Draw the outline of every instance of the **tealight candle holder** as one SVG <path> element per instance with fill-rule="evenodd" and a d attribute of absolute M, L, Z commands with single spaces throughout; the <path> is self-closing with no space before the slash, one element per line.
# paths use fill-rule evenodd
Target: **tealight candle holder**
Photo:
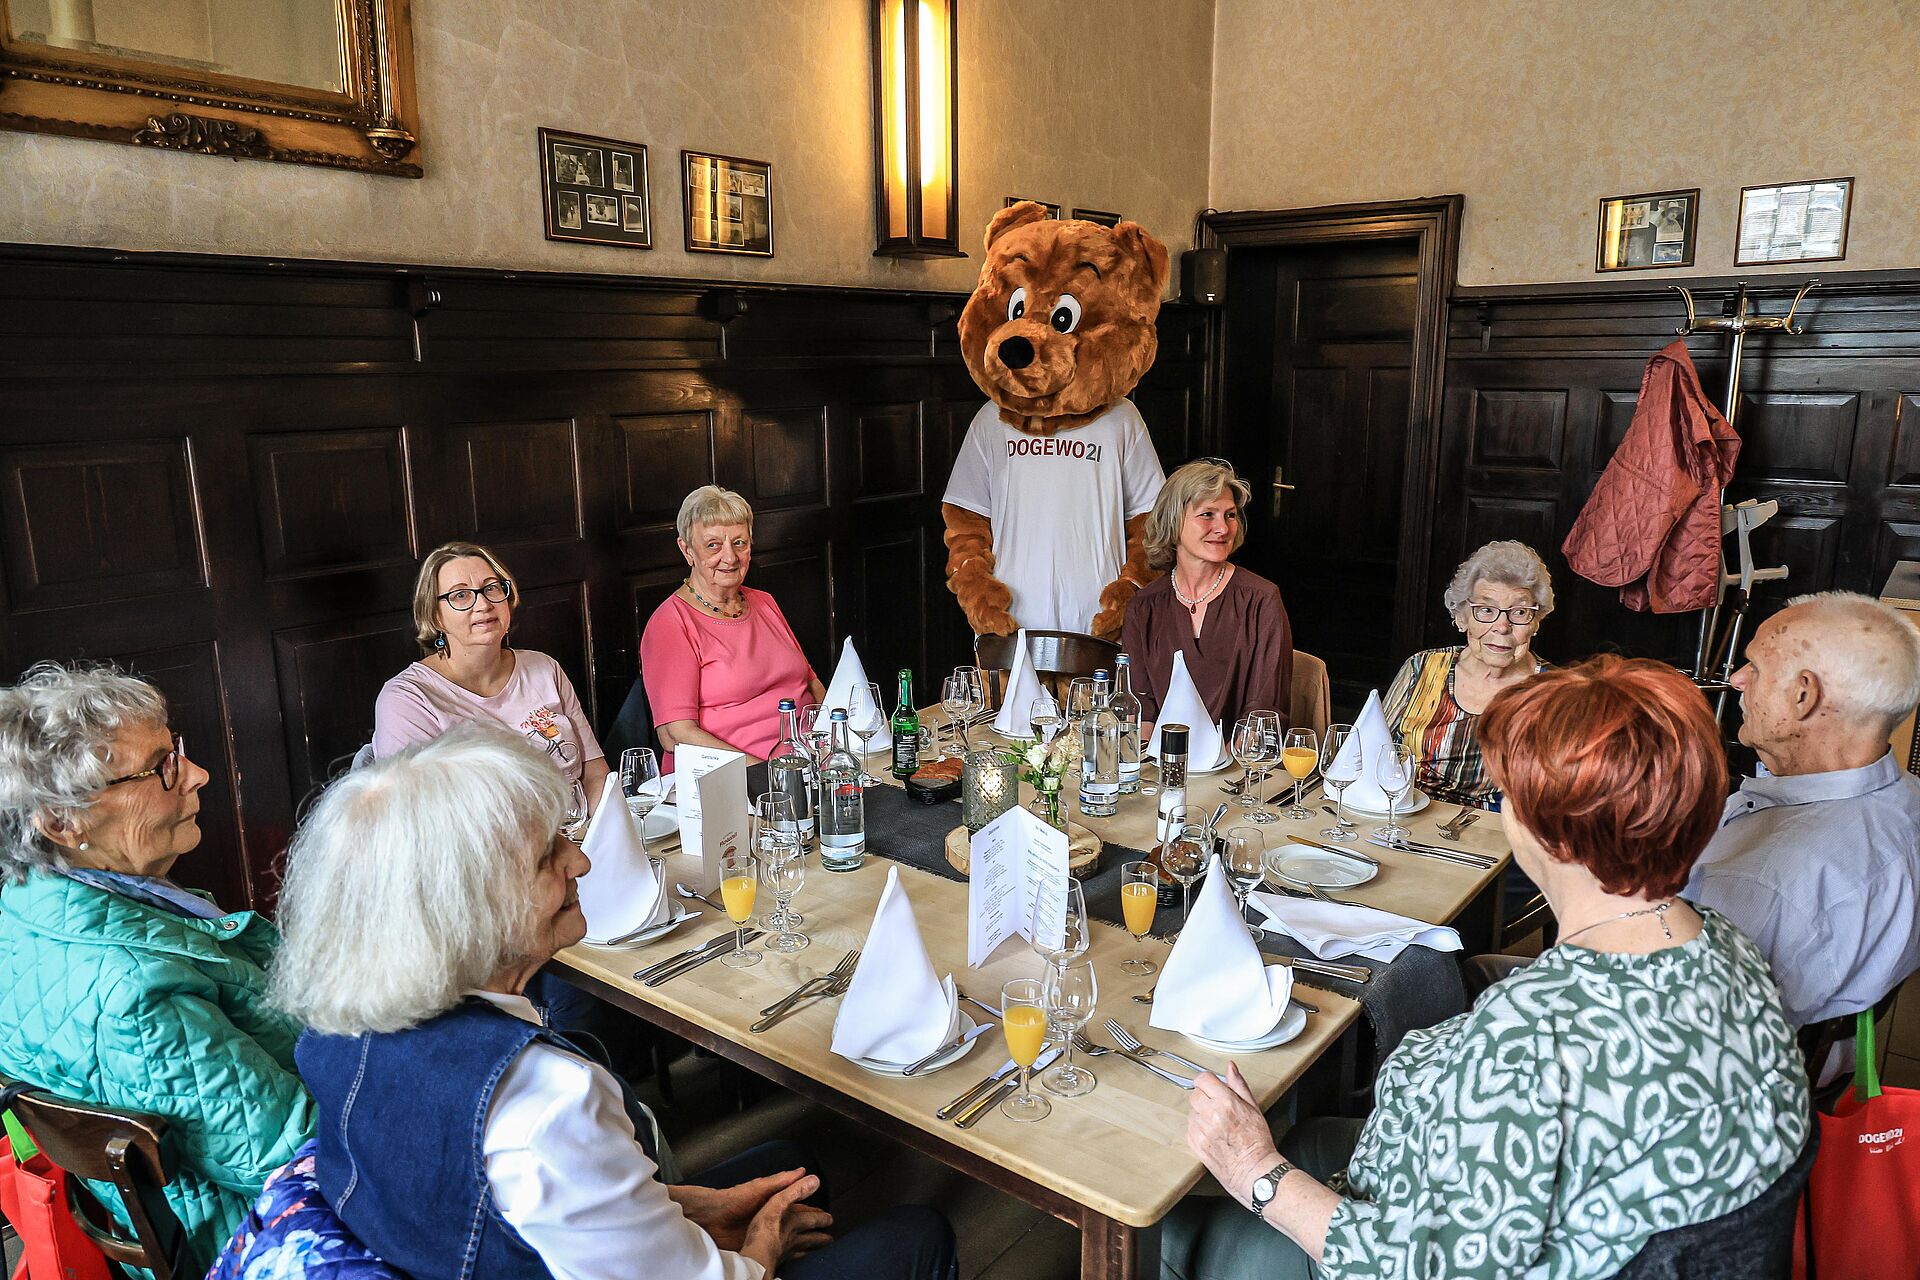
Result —
<path fill-rule="evenodd" d="M 1018 765 L 1005 760 L 998 751 L 978 749 L 966 754 L 963 759 L 962 786 L 963 823 L 971 835 L 1012 808 L 1018 801 Z"/>

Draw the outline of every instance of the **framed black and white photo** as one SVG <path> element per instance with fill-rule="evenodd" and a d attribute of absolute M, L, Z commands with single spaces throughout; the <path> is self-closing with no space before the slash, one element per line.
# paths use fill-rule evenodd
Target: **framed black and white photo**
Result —
<path fill-rule="evenodd" d="M 1004 202 L 1004 206 L 1009 208 L 1016 204 L 1029 200 L 1042 205 L 1046 211 L 1046 216 L 1055 219 L 1060 219 L 1062 215 L 1062 207 L 1059 203 L 1039 200 L 1034 200 L 1030 197 L 1014 196 L 1007 196 Z"/>
<path fill-rule="evenodd" d="M 1696 188 L 1607 198 L 1600 201 L 1596 270 L 1601 272 L 1690 266 L 1694 263 L 1700 190 Z"/>
<path fill-rule="evenodd" d="M 1072 213 L 1072 219 L 1093 222 L 1110 228 L 1116 226 L 1121 220 L 1121 215 L 1113 212 L 1080 208 L 1073 208 Z"/>
<path fill-rule="evenodd" d="M 688 251 L 726 253 L 768 257 L 774 254 L 771 166 L 769 162 L 682 150 L 685 242 Z"/>
<path fill-rule="evenodd" d="M 652 248 L 646 146 L 639 144 L 542 128 L 539 133 L 546 237 L 553 240 L 578 241 L 645 249 Z"/>
<path fill-rule="evenodd" d="M 1846 255 L 1853 177 L 1764 186 L 1750 186 L 1742 189 L 1737 230 L 1736 265 L 1842 260 Z"/>

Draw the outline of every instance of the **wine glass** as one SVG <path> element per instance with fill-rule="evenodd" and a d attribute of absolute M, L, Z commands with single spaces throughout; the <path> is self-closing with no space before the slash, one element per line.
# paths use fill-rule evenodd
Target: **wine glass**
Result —
<path fill-rule="evenodd" d="M 1036 883 L 1029 931 L 1034 949 L 1054 968 L 1070 963 L 1088 950 L 1090 935 L 1084 895 L 1081 883 L 1070 875 L 1053 875 L 1040 878 Z"/>
<path fill-rule="evenodd" d="M 1144 942 L 1150 933 L 1157 906 L 1159 883 L 1159 871 L 1151 861 L 1142 860 L 1123 863 L 1122 870 L 1121 900 L 1123 920 L 1128 931 L 1136 942 Z M 1122 962 L 1123 971 L 1134 976 L 1146 976 L 1155 973 L 1158 967 L 1152 960 L 1132 957 Z"/>
<path fill-rule="evenodd" d="M 790 954 L 806 948 L 810 939 L 796 931 L 802 919 L 790 909 L 791 900 L 804 883 L 806 849 L 793 816 L 792 798 L 782 793 L 768 792 L 757 797 L 750 818 L 750 841 L 759 860 L 762 881 L 775 898 L 775 909 L 764 918 L 767 926 L 779 932 L 767 945 L 769 950 Z"/>
<path fill-rule="evenodd" d="M 1042 1084 L 1050 1092 L 1063 1097 L 1077 1097 L 1091 1092 L 1098 1082 L 1092 1071 L 1075 1065 L 1073 1037 L 1093 1016 L 1097 1004 L 1098 982 L 1092 961 L 1081 959 L 1048 968 L 1043 980 L 1043 1003 L 1050 1026 L 1059 1033 L 1065 1045 L 1065 1056 L 1062 1063 L 1043 1075 Z"/>
<path fill-rule="evenodd" d="M 1288 729 L 1283 743 L 1282 766 L 1295 781 L 1293 804 L 1286 812 L 1286 816 L 1295 821 L 1311 820 L 1312 815 L 1302 802 L 1303 781 L 1317 767 L 1319 755 L 1317 736 L 1309 727 Z"/>
<path fill-rule="evenodd" d="M 1375 828 L 1374 835 L 1385 839 L 1390 843 L 1397 843 L 1410 837 L 1410 831 L 1398 823 L 1397 816 L 1399 804 L 1410 791 L 1417 766 L 1415 753 L 1396 743 L 1377 756 L 1375 763 L 1375 779 L 1389 798 L 1388 824 Z"/>
<path fill-rule="evenodd" d="M 1028 713 L 1029 723 L 1035 739 L 1043 745 L 1050 746 L 1060 730 L 1061 717 L 1058 705 L 1051 695 L 1044 693 L 1031 701 Z"/>
<path fill-rule="evenodd" d="M 736 926 L 735 948 L 720 959 L 722 964 L 736 968 L 750 967 L 762 963 L 762 952 L 745 950 L 744 923 L 752 917 L 757 885 L 757 869 L 754 851 L 750 845 L 746 847 L 730 847 L 722 851 L 720 862 L 722 899 L 726 915 Z"/>
<path fill-rule="evenodd" d="M 956 673 L 967 677 L 969 693 L 968 705 L 964 713 L 966 717 L 965 723 L 969 727 L 988 709 L 987 686 L 984 676 L 979 667 L 969 665 L 956 668 Z"/>
<path fill-rule="evenodd" d="M 1182 928 L 1190 914 L 1191 902 L 1191 886 L 1204 872 L 1210 850 L 1211 838 L 1206 824 L 1207 816 L 1204 806 L 1178 806 L 1173 812 L 1173 825 L 1163 849 L 1162 864 L 1182 885 Z"/>
<path fill-rule="evenodd" d="M 1360 744 L 1354 740 L 1351 753 L 1344 752 L 1354 730 L 1350 724 L 1331 724 L 1321 738 L 1320 757 L 1324 789 L 1335 797 L 1337 808 L 1335 825 L 1321 830 L 1320 835 L 1332 841 L 1351 841 L 1355 839 L 1354 824 L 1345 816 L 1344 797 L 1347 787 L 1362 776 L 1362 752 Z"/>
<path fill-rule="evenodd" d="M 949 723 L 949 747 L 942 752 L 942 759 L 951 759 L 954 755 L 951 742 L 951 736 L 962 731 L 961 717 L 970 705 L 971 695 L 971 684 L 963 673 L 957 671 L 943 680 L 942 693 L 942 707 L 946 711 Z"/>
<path fill-rule="evenodd" d="M 646 847 L 646 822 L 651 812 L 661 801 L 660 771 L 656 754 L 651 748 L 636 747 L 623 750 L 620 761 L 620 781 L 628 811 L 637 822 L 644 854 Z"/>
<path fill-rule="evenodd" d="M 1257 803 L 1254 793 L 1256 789 L 1254 772 L 1264 753 L 1263 731 L 1248 717 L 1235 721 L 1228 744 L 1229 749 L 1235 761 L 1245 772 L 1244 786 L 1236 802 L 1239 806 L 1250 808 Z"/>
<path fill-rule="evenodd" d="M 583 839 L 590 823 L 591 810 L 584 786 L 578 780 L 569 783 L 569 792 L 564 819 L 561 825 L 561 833 L 576 844 Z"/>
<path fill-rule="evenodd" d="M 877 683 L 867 682 L 854 689 L 850 700 L 854 705 L 849 708 L 849 728 L 860 739 L 862 752 L 860 784 L 864 789 L 880 785 L 880 780 L 867 769 L 866 759 L 871 753 L 870 742 L 887 722 Z"/>
<path fill-rule="evenodd" d="M 1278 712 L 1271 710 L 1257 710 L 1249 713 L 1248 717 L 1258 728 L 1262 736 L 1262 749 L 1258 760 L 1262 767 L 1258 785 L 1252 789 L 1257 800 L 1274 768 L 1282 760 L 1282 723 Z M 1260 803 L 1251 816 L 1253 821 L 1264 824 L 1275 820 L 1275 816 Z"/>
<path fill-rule="evenodd" d="M 1096 684 L 1093 679 L 1081 677 L 1070 680 L 1068 695 L 1068 729 L 1077 731 L 1093 708 L 1095 700 Z"/>
<path fill-rule="evenodd" d="M 1031 1089 L 1030 1077 L 1032 1064 L 1038 1058 L 1047 1036 L 1047 1019 L 1044 984 L 1039 978 L 1019 978 L 1007 982 L 1002 989 L 1002 1027 L 1009 1055 L 1021 1069 L 1018 1090 L 1001 1103 L 1001 1111 L 1010 1119 L 1021 1122 L 1039 1121 L 1051 1113 L 1050 1103 Z"/>
<path fill-rule="evenodd" d="M 1230 827 L 1223 838 L 1224 848 L 1223 863 L 1243 918 L 1249 894 L 1263 882 L 1265 872 L 1264 857 L 1267 845 L 1266 833 L 1258 827 L 1242 826 Z"/>

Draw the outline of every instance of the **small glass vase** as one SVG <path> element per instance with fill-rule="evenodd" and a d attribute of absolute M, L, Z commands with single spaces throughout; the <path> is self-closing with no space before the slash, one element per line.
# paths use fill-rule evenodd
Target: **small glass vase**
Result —
<path fill-rule="evenodd" d="M 1068 821 L 1057 778 L 1050 778 L 1036 791 L 1028 806 L 1030 812 L 1043 821 L 1063 832 L 1068 831 Z"/>

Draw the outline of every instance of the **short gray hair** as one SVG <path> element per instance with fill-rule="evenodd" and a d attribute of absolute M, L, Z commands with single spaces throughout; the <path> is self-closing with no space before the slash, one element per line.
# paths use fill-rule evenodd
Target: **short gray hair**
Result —
<path fill-rule="evenodd" d="M 1230 553 L 1244 545 L 1247 508 L 1251 498 L 1251 486 L 1230 467 L 1213 460 L 1197 460 L 1180 466 L 1165 481 L 1148 516 L 1143 533 L 1144 550 L 1149 568 L 1163 571 L 1173 565 L 1181 528 L 1189 506 L 1231 494 L 1240 517 Z"/>
<path fill-rule="evenodd" d="M 1853 591 L 1827 591 L 1791 598 L 1786 607 L 1797 612 L 1792 625 L 1809 623 L 1827 629 L 1826 644 L 1814 646 L 1814 661 L 1824 690 L 1842 714 L 1877 718 L 1888 732 L 1920 703 L 1920 633 L 1900 611 L 1879 600 Z"/>
<path fill-rule="evenodd" d="M 1449 616 L 1458 622 L 1476 584 L 1483 581 L 1529 591 L 1542 619 L 1553 611 L 1555 604 L 1554 593 L 1549 572 L 1541 557 L 1530 547 L 1520 541 L 1504 540 L 1487 543 L 1471 554 L 1458 568 L 1443 593 L 1443 604 Z"/>
<path fill-rule="evenodd" d="M 750 535 L 753 527 L 754 514 L 750 504 L 737 492 L 715 485 L 704 485 L 690 492 L 682 502 L 676 520 L 676 530 L 680 539 L 690 543 L 694 525 L 715 525 L 746 524 Z"/>
<path fill-rule="evenodd" d="M 167 725 L 165 697 L 152 685 L 109 666 L 42 661 L 28 668 L 17 685 L 0 691 L 0 884 L 21 882 L 34 870 L 66 870 L 65 851 L 42 833 L 35 819 L 74 819 L 98 800 L 112 776 L 111 748 L 117 735 L 128 726 Z"/>
<path fill-rule="evenodd" d="M 279 907 L 283 940 L 271 972 L 272 1001 L 319 1032 L 343 1035 L 403 1030 L 443 1012 L 505 968 L 532 958 L 537 925 L 530 886 L 558 830 L 567 793 L 560 775 L 541 751 L 504 727 L 473 721 L 434 740 L 350 772 L 326 791 L 291 844 Z"/>

